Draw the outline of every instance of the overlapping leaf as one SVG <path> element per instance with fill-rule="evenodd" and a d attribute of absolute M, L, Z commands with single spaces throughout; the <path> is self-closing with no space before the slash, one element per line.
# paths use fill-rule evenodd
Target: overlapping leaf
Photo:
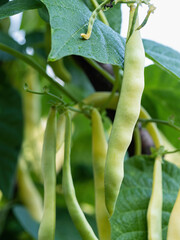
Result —
<path fill-rule="evenodd" d="M 13 39 L 7 34 L 2 32 L 1 30 L 0 33 L 0 43 L 2 43 L 8 46 L 9 46 L 14 49 L 18 51 L 23 52 L 24 50 L 23 46 L 20 45 Z M 0 51 L 0 61 L 5 61 L 14 59 L 13 58 L 13 56 L 2 51 Z"/>
<path fill-rule="evenodd" d="M 169 47 L 163 45 L 159 43 L 149 40 L 145 40 L 143 41 L 147 57 L 159 65 L 164 69 L 179 78 L 180 78 L 180 53 Z"/>
<path fill-rule="evenodd" d="M 150 114 L 152 118 L 154 118 L 168 121 L 173 117 L 176 125 L 180 126 L 180 114 L 179 116 L 180 108 L 180 82 L 178 78 L 173 76 L 166 71 L 153 64 L 145 69 L 145 87 L 142 100 L 143 105 L 147 110 Z M 179 138 L 180 136 L 180 132 L 162 124 L 158 124 L 158 126 L 168 139 L 175 147 L 180 148 L 180 142 Z"/>
<path fill-rule="evenodd" d="M 26 10 L 38 8 L 42 7 L 42 3 L 38 0 L 12 0 L 14 1 L 10 1 L 4 4 L 0 7 L 0 19 L 2 19 L 16 14 L 22 12 Z"/>
<path fill-rule="evenodd" d="M 58 208 L 56 212 L 56 229 L 55 240 L 60 240 L 58 239 L 65 240 L 80 240 L 81 238 L 78 232 L 74 226 L 70 217 L 66 209 L 62 209 Z M 23 206 L 17 205 L 13 208 L 13 211 L 16 217 L 22 226 L 33 238 L 34 239 L 38 239 L 38 232 L 39 224 L 33 220 L 27 211 Z M 93 227 L 94 227 L 95 223 L 94 218 L 90 217 L 88 217 L 88 220 Z"/>
<path fill-rule="evenodd" d="M 43 0 L 43 1 L 48 9 L 50 16 L 50 22 L 52 30 L 52 48 L 49 56 L 49 60 L 54 61 L 64 56 L 73 54 L 95 59 L 100 62 L 113 64 L 122 66 L 123 64 L 124 48 L 122 43 L 121 45 L 121 40 L 120 35 L 104 24 L 98 20 L 96 20 L 94 25 L 92 34 L 90 40 L 83 40 L 80 35 L 82 33 L 87 31 L 88 22 L 91 15 L 90 11 L 87 7 L 82 0 L 76 1 L 71 0 L 57 1 L 53 0 L 51 1 L 47 0 Z"/>
<path fill-rule="evenodd" d="M 1 131 L 0 138 L 0 187 L 5 197 L 10 198 L 12 195 L 13 188 L 15 184 L 15 179 L 16 167 L 21 146 L 22 138 L 23 125 L 21 100 L 19 95 L 17 91 L 10 86 L 10 85 L 6 83 L 1 71 L 1 75 L 0 96 L 0 133 Z"/>
<path fill-rule="evenodd" d="M 151 195 L 152 183 L 153 166 L 154 162 L 153 160 L 143 156 L 141 157 L 135 157 L 128 159 L 125 163 L 125 177 L 118 198 L 115 211 L 111 219 L 112 233 L 112 240 L 132 240 L 130 239 L 147 240 L 147 222 L 146 217 L 149 200 Z M 180 169 L 174 165 L 167 162 L 162 163 L 163 171 L 163 209 L 162 222 L 163 240 L 166 239 L 168 220 L 177 195 L 179 189 L 180 175 Z"/>

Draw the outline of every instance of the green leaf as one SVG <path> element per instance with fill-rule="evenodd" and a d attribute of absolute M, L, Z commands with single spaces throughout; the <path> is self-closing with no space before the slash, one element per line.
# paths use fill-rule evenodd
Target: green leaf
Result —
<path fill-rule="evenodd" d="M 57 209 L 57 214 L 56 231 L 56 240 L 60 240 L 58 239 L 65 240 L 81 240 L 81 238 L 72 221 L 67 210 L 65 209 Z M 88 221 L 94 230 L 96 231 L 95 222 L 95 221 L 94 217 L 88 216 L 86 216 Z"/>
<path fill-rule="evenodd" d="M 73 120 L 74 125 L 73 140 L 72 148 L 71 152 L 72 166 L 72 171 L 75 171 L 74 166 L 78 164 L 83 168 L 87 170 L 88 171 L 83 173 L 89 175 L 92 177 L 93 176 L 92 169 L 92 150 L 91 143 L 92 139 L 91 134 L 91 128 L 89 119 L 82 115 L 77 115 Z"/>
<path fill-rule="evenodd" d="M 58 208 L 56 210 L 56 229 L 55 240 L 60 240 L 58 239 L 65 240 L 80 240 L 81 238 L 72 221 L 66 209 L 62 209 Z M 24 207 L 19 205 L 16 205 L 13 209 L 13 211 L 16 217 L 22 226 L 34 239 L 38 239 L 38 235 L 39 223 L 35 222 Z M 92 217 L 87 216 L 87 218 L 91 225 L 95 228 L 95 219 Z"/>
<path fill-rule="evenodd" d="M 13 39 L 7 34 L 2 32 L 1 30 L 0 32 L 0 43 L 2 43 L 9 46 L 10 47 L 17 50 L 21 52 L 24 52 L 24 47 L 20 45 Z M 0 51 L 0 61 L 8 61 L 14 59 L 14 57 L 13 56 L 2 51 Z"/>
<path fill-rule="evenodd" d="M 1 199 L 0 214 L 0 238 L 2 233 L 3 233 L 5 226 L 8 216 L 10 210 L 12 206 L 11 207 L 11 203 L 1 203 L 3 202 Z"/>
<path fill-rule="evenodd" d="M 174 117 L 175 123 L 176 125 L 180 126 L 180 114 L 179 116 L 180 108 L 180 82 L 178 78 L 173 76 L 167 72 L 155 65 L 151 65 L 145 69 L 145 87 L 142 99 L 142 104 L 152 117 L 153 118 L 164 120 L 168 121 L 171 117 Z M 180 148 L 180 142 L 179 138 L 180 136 L 180 132 L 168 126 L 160 124 L 158 126 L 168 139 L 175 147 Z"/>
<path fill-rule="evenodd" d="M 31 32 L 27 34 L 26 34 L 25 38 L 26 40 L 26 44 L 25 42 L 24 47 L 28 47 L 33 48 L 34 52 L 34 55 L 42 57 L 41 62 L 39 62 L 43 65 L 47 64 L 46 63 L 47 55 L 44 42 L 45 40 L 45 36 L 44 32 L 40 31 L 34 31 L 32 32 Z M 44 64 L 43 62 L 44 59 Z"/>
<path fill-rule="evenodd" d="M 158 65 L 170 73 L 179 78 L 180 78 L 180 53 L 171 48 L 158 43 L 150 40 L 143 40 L 144 45 L 146 54 L 146 56 Z"/>
<path fill-rule="evenodd" d="M 12 0 L 14 1 L 10 1 L 4 4 L 0 7 L 0 19 L 7 18 L 5 17 L 11 16 L 24 11 L 26 10 L 38 8 L 42 7 L 42 3 L 38 0 Z"/>
<path fill-rule="evenodd" d="M 80 35 L 82 33 L 87 31 L 87 27 L 91 13 L 87 7 L 82 0 L 77 1 L 71 0 L 58 1 L 52 0 L 43 0 L 43 1 L 48 9 L 50 16 L 50 22 L 52 30 L 52 48 L 49 57 L 49 61 L 54 61 L 68 55 L 72 55 L 73 54 L 95 59 L 100 62 L 113 64 L 123 66 L 124 47 L 121 41 L 120 35 L 104 24 L 98 20 L 95 21 L 91 37 L 89 40 L 83 40 Z"/>
<path fill-rule="evenodd" d="M 39 15 L 45 22 L 49 24 L 49 20 L 50 22 L 49 18 L 49 14 L 47 9 L 45 5 L 42 6 L 44 7 L 39 8 L 38 11 Z"/>
<path fill-rule="evenodd" d="M 125 175 L 118 199 L 116 205 L 115 211 L 111 219 L 110 218 L 112 229 L 112 240 L 130 240 L 134 239 L 143 240 L 147 240 L 147 221 L 146 219 L 147 209 L 151 193 L 152 185 L 152 181 L 153 169 L 154 161 L 147 157 L 142 156 L 139 156 L 128 159 L 125 163 Z M 163 240 L 166 240 L 167 228 L 169 217 L 177 195 L 180 185 L 180 169 L 176 167 L 176 166 L 165 161 L 162 165 L 163 173 L 163 203 L 162 224 Z"/>
<path fill-rule="evenodd" d="M 30 33 L 34 31 L 39 31 L 41 29 L 42 31 L 46 30 L 46 26 L 44 21 L 39 17 L 39 14 L 37 9 L 32 9 L 34 10 L 31 10 L 23 12 L 23 13 L 20 29 L 22 29 L 27 33 L 25 34 Z M 29 22 L 29 19 L 31 19 L 31 22 Z"/>
<path fill-rule="evenodd" d="M 0 6 L 8 2 L 10 0 L 0 0 Z"/>
<path fill-rule="evenodd" d="M 38 223 L 32 219 L 32 218 L 28 212 L 24 207 L 20 205 L 17 205 L 13 207 L 13 210 L 14 214 L 22 226 L 33 238 L 38 239 L 38 235 L 39 223 Z"/>
<path fill-rule="evenodd" d="M 68 57 L 66 58 L 65 59 L 65 65 L 68 71 L 71 75 L 72 79 L 70 83 L 66 84 L 65 86 L 69 89 L 80 99 L 82 99 L 86 97 L 94 92 L 94 89 L 88 78 L 81 67 L 78 65 L 72 57 Z"/>
<path fill-rule="evenodd" d="M 4 80 L 5 78 L 1 71 L 0 100 L 0 157 L 0 188 L 6 198 L 11 198 L 14 185 L 15 185 L 15 176 L 18 157 L 20 151 L 22 139 L 23 129 L 23 125 L 22 106 L 21 99 L 17 91 L 9 84 Z"/>

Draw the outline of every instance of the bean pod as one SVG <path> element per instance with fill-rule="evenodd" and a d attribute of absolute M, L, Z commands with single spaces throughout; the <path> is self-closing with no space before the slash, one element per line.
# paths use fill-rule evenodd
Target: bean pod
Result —
<path fill-rule="evenodd" d="M 147 218 L 148 236 L 148 240 L 162 240 L 162 205 L 163 201 L 162 182 L 162 156 L 158 155 L 155 159 L 153 172 L 153 176 L 152 191 L 148 207 L 147 214 Z M 150 134 L 154 143 L 156 148 L 158 149 L 162 145 L 162 141 L 158 130 L 155 124 L 150 122 L 146 126 L 146 128 Z M 140 118 L 146 119 L 150 119 L 151 118 L 144 108 L 142 107 L 141 106 Z"/>
<path fill-rule="evenodd" d="M 104 178 L 105 162 L 107 150 L 107 143 L 102 122 L 101 117 L 97 109 L 93 109 L 92 112 L 92 136 L 93 168 L 94 175 L 95 197 L 96 219 L 99 235 L 100 240 L 109 240 L 111 239 L 110 235 L 111 235 L 110 223 L 108 218 L 108 214 L 105 203 L 104 184 Z"/>
<path fill-rule="evenodd" d="M 71 117 L 69 112 L 67 112 L 66 114 L 66 118 L 65 139 L 65 148 L 64 152 L 65 156 L 64 155 L 63 174 L 63 178 L 62 182 L 63 192 L 65 199 L 66 204 L 70 215 L 73 221 L 83 240 L 98 240 L 93 231 L 91 227 L 87 221 L 84 214 L 81 209 L 77 200 L 76 196 L 72 177 L 71 172 L 70 163 L 71 143 Z"/>
<path fill-rule="evenodd" d="M 124 157 L 132 138 L 134 128 L 138 118 L 140 110 L 141 102 L 141 98 L 144 86 L 144 64 L 145 56 L 144 49 L 140 35 L 140 31 L 134 31 L 126 44 L 125 51 L 125 55 L 124 72 L 122 85 L 121 92 L 114 121 L 111 133 L 109 140 L 108 147 L 106 162 L 105 173 L 105 199 L 107 208 L 110 216 L 113 214 L 114 209 L 117 198 L 124 175 Z M 130 13 L 130 18 L 132 18 L 135 9 L 131 6 Z M 135 25 L 138 26 L 138 19 Z"/>
<path fill-rule="evenodd" d="M 43 146 L 42 159 L 41 161 L 43 178 L 44 180 L 44 205 L 43 216 L 41 221 L 39 230 L 38 235 L 38 240 L 54 240 L 55 230 L 55 219 L 56 213 L 55 215 L 56 205 L 56 170 L 55 166 L 56 148 L 56 108 L 52 107 L 49 114 L 45 131 Z"/>
<path fill-rule="evenodd" d="M 179 190 L 176 201 L 175 202 L 174 206 L 171 213 L 168 226 L 167 239 L 168 240 L 179 240 L 180 238 L 180 190 Z"/>

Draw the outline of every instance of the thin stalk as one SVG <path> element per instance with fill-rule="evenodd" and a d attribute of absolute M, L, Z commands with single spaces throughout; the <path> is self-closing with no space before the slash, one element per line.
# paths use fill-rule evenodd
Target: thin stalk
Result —
<path fill-rule="evenodd" d="M 180 152 L 180 149 L 177 149 L 173 151 L 167 151 L 166 150 L 165 155 L 167 154 L 171 154 L 175 153 Z"/>
<path fill-rule="evenodd" d="M 115 75 L 115 82 L 113 86 L 113 88 L 110 95 L 105 102 L 101 107 L 102 110 L 106 109 L 107 106 L 111 100 L 114 96 L 119 87 L 120 83 L 120 79 L 119 68 L 118 66 L 113 66 L 113 68 Z"/>
<path fill-rule="evenodd" d="M 93 60 L 92 59 L 84 58 L 86 61 L 87 62 L 93 67 L 101 74 L 112 84 L 116 83 L 115 82 L 115 78 L 112 76 L 106 71 L 97 63 Z"/>
<path fill-rule="evenodd" d="M 164 120 L 154 119 L 153 118 L 149 119 L 143 119 L 139 118 L 139 121 L 146 124 L 146 123 L 153 122 L 158 123 L 156 124 L 161 124 L 166 125 L 175 129 L 179 131 L 180 131 L 180 127 L 176 125 L 175 125 L 172 123 Z"/>
<path fill-rule="evenodd" d="M 137 2 L 137 0 L 132 1 L 134 0 L 130 1 L 132 0 L 115 0 L 115 4 L 119 3 L 124 4 L 136 4 Z M 142 1 L 141 2 L 141 3 L 148 4 L 148 1 L 146 0 Z"/>
<path fill-rule="evenodd" d="M 137 125 L 134 130 L 134 137 L 135 149 L 134 154 L 137 155 L 141 155 L 142 151 L 142 147 L 141 140 L 140 131 Z"/>
<path fill-rule="evenodd" d="M 162 146 L 161 138 L 160 137 L 159 132 L 155 124 L 148 120 L 151 120 L 151 117 L 150 116 L 142 106 L 141 107 L 140 118 L 138 119 L 143 119 L 147 122 L 149 123 L 146 126 L 147 129 L 151 135 L 152 138 L 154 142 L 155 146 L 157 149 L 161 146 Z"/>
<path fill-rule="evenodd" d="M 98 13 L 102 10 L 105 5 L 110 2 L 110 0 L 106 0 L 104 1 L 99 5 L 98 6 L 93 12 L 89 20 L 88 29 L 86 34 L 84 33 L 81 34 L 81 38 L 82 37 L 87 40 L 90 38 L 92 31 L 93 25 Z"/>
<path fill-rule="evenodd" d="M 46 91 L 42 92 L 38 92 L 28 89 L 25 88 L 25 91 L 29 93 L 40 95 L 46 95 L 51 97 L 55 99 L 63 104 L 64 104 L 64 101 L 59 97 L 51 93 Z"/>
<path fill-rule="evenodd" d="M 76 103 L 80 101 L 75 97 L 66 89 L 62 86 L 55 80 L 49 76 L 43 68 L 32 59 L 33 58 L 29 56 L 21 53 L 10 47 L 5 45 L 5 44 L 0 43 L 0 48 L 1 50 L 6 52 L 20 59 L 32 67 L 36 70 L 44 77 L 53 85 L 56 87 L 63 93 Z"/>
<path fill-rule="evenodd" d="M 99 16 L 101 20 L 105 25 L 109 26 L 109 23 L 103 11 L 102 10 L 99 12 Z M 99 5 L 97 1 L 98 0 L 91 0 L 92 3 L 95 8 L 99 7 Z"/>

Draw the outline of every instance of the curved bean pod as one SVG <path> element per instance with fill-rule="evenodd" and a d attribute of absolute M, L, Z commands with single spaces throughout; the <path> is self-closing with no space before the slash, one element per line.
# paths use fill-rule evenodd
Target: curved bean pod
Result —
<path fill-rule="evenodd" d="M 91 227 L 87 221 L 84 214 L 81 209 L 77 200 L 76 196 L 72 177 L 71 173 L 70 162 L 71 142 L 71 117 L 69 112 L 67 112 L 66 114 L 66 118 L 65 139 L 65 148 L 64 152 L 65 156 L 64 155 L 63 174 L 63 178 L 62 183 L 63 191 L 67 207 L 71 217 L 73 221 L 83 240 L 98 240 L 93 231 Z"/>
<path fill-rule="evenodd" d="M 113 125 L 111 133 L 109 140 L 105 171 L 105 199 L 107 208 L 110 216 L 113 214 L 114 209 L 124 175 L 124 157 L 132 138 L 134 128 L 136 123 L 139 116 L 140 109 L 141 103 L 141 98 L 144 87 L 144 62 L 145 56 L 144 49 L 140 35 L 139 31 L 134 31 L 128 41 L 126 45 L 125 52 L 125 59 L 123 80 L 122 85 L 121 92 Z M 131 6 L 130 14 L 130 18 L 132 18 L 135 9 Z M 135 24 L 138 26 L 138 19 Z"/>
<path fill-rule="evenodd" d="M 110 240 L 111 238 L 111 234 L 110 223 L 108 218 L 108 214 L 105 203 L 104 184 L 104 178 L 105 162 L 107 150 L 107 143 L 102 122 L 101 117 L 97 109 L 93 109 L 92 112 L 92 136 L 93 168 L 94 175 L 95 197 L 96 219 L 99 234 L 100 240 Z"/>
<path fill-rule="evenodd" d="M 179 240 L 180 238 L 180 190 L 179 190 L 176 201 L 175 202 L 174 206 L 171 213 L 168 226 L 167 239 L 168 240 Z"/>
<path fill-rule="evenodd" d="M 56 152 L 56 109 L 52 107 L 49 114 L 45 131 L 43 146 L 42 159 L 41 163 L 44 182 L 44 206 L 43 215 L 40 226 L 38 234 L 38 240 L 54 240 L 55 230 L 55 218 L 56 212 L 55 214 L 56 206 L 56 170 L 55 166 Z"/>

